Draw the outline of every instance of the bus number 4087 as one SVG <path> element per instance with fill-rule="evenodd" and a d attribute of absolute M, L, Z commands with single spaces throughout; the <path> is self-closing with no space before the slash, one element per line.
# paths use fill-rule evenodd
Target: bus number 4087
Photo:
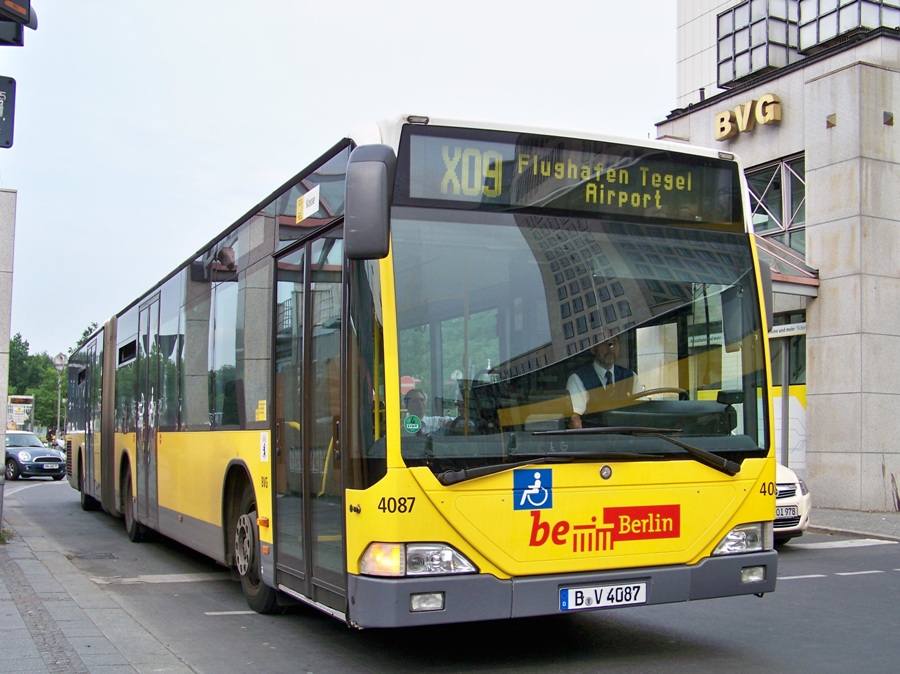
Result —
<path fill-rule="evenodd" d="M 381 497 L 377 508 L 383 512 L 392 513 L 399 513 L 403 514 L 412 512 L 416 498 L 414 497 Z"/>

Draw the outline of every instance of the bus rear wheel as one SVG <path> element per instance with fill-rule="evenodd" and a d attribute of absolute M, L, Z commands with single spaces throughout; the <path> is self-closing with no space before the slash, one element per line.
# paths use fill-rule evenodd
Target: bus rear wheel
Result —
<path fill-rule="evenodd" d="M 98 510 L 101 504 L 94 498 L 85 492 L 83 464 L 79 459 L 78 470 L 78 486 L 80 494 L 80 503 L 82 511 L 91 511 Z"/>
<path fill-rule="evenodd" d="M 241 582 L 243 593 L 250 608 L 258 613 L 268 614 L 280 611 L 277 591 L 264 583 L 260 577 L 259 536 L 257 521 L 257 507 L 253 487 L 247 484 L 242 497 L 234 534 L 234 553 L 235 563 Z"/>
<path fill-rule="evenodd" d="M 135 513 L 136 505 L 136 501 L 134 497 L 130 470 L 126 470 L 123 481 L 123 498 L 122 511 L 124 515 L 124 520 L 126 533 L 130 541 L 135 542 L 140 542 L 144 540 L 145 530 L 143 525 L 138 522 Z"/>

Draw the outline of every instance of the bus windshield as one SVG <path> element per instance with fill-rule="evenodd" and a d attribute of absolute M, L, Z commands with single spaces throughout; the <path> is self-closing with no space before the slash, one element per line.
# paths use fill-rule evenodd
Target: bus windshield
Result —
<path fill-rule="evenodd" d="M 750 239 L 747 234 L 672 224 L 640 224 L 612 219 L 552 215 L 395 207 L 392 222 L 402 401 L 401 450 L 407 465 L 427 465 L 438 474 L 550 457 L 559 460 L 600 457 L 604 460 L 692 460 L 680 443 L 736 461 L 765 455 L 765 360 Z M 586 379 L 603 346 L 612 346 L 616 395 L 586 395 L 580 403 L 573 392 L 573 372 Z M 599 379 L 582 385 L 587 391 L 596 388 Z"/>

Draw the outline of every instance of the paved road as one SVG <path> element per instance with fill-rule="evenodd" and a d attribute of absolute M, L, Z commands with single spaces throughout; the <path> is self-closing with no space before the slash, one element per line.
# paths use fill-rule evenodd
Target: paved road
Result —
<path fill-rule="evenodd" d="M 900 546 L 887 539 L 900 539 L 900 516 L 817 513 L 813 523 L 820 527 L 828 520 L 869 538 L 810 533 L 782 549 L 778 591 L 761 599 L 747 597 L 528 620 L 407 630 L 358 632 L 303 606 L 284 616 L 260 616 L 248 611 L 237 583 L 211 561 L 167 540 L 135 545 L 126 540 L 120 522 L 104 514 L 81 512 L 76 493 L 63 483 L 33 482 L 7 483 L 4 517 L 16 532 L 9 544 L 0 547 L 0 638 L 3 649 L 0 671 L 47 672 L 381 672 L 436 672 L 655 671 L 845 671 L 850 665 L 862 672 L 892 671 L 900 655 L 895 634 L 900 618 Z"/>

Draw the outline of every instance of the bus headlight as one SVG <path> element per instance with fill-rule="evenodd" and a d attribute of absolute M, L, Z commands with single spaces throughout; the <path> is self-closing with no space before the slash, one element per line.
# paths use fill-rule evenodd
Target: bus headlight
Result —
<path fill-rule="evenodd" d="M 739 525 L 733 528 L 719 543 L 713 551 L 713 555 L 721 555 L 738 554 L 763 551 L 772 548 L 772 526 L 770 522 L 758 522 Z"/>
<path fill-rule="evenodd" d="M 450 546 L 442 543 L 371 543 L 360 559 L 359 568 L 361 574 L 392 577 L 442 575 L 477 572 L 475 566 L 462 554 Z"/>
<path fill-rule="evenodd" d="M 406 575 L 411 576 L 454 574 L 461 573 L 474 573 L 476 570 L 473 564 L 460 553 L 448 545 L 433 543 L 419 543 L 406 545 Z"/>

